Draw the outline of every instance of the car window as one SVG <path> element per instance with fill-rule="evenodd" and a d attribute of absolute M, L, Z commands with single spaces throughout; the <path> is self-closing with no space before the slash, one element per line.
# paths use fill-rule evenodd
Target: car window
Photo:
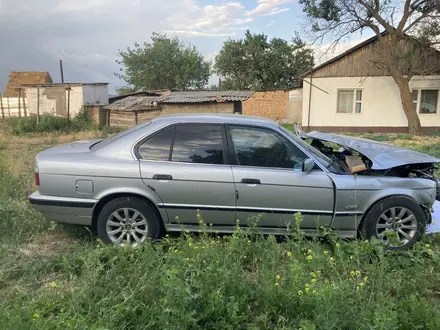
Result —
<path fill-rule="evenodd" d="M 237 159 L 239 165 L 248 166 L 269 167 L 301 169 L 303 161 L 306 157 L 299 149 L 278 134 L 272 131 L 260 128 L 231 126 L 230 131 Z"/>
<path fill-rule="evenodd" d="M 171 161 L 176 162 L 202 163 L 213 164 L 224 164 L 224 155 L 222 134 L 220 125 L 178 125 L 176 128 Z"/>
<path fill-rule="evenodd" d="M 149 160 L 164 161 L 169 161 L 171 143 L 173 131 L 173 128 L 167 128 L 150 138 L 146 141 L 138 148 L 138 152 L 141 159 Z"/>

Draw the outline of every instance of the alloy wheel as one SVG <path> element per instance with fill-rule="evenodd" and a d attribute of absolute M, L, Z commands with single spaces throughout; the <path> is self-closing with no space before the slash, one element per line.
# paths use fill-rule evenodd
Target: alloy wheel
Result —
<path fill-rule="evenodd" d="M 106 224 L 106 231 L 108 236 L 113 243 L 117 245 L 125 245 L 134 246 L 143 242 L 148 236 L 148 224 L 146 218 L 137 210 L 130 208 L 121 208 L 111 213 Z"/>

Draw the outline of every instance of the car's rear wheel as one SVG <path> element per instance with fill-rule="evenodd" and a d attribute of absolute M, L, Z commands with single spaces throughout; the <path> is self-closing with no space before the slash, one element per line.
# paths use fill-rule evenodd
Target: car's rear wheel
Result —
<path fill-rule="evenodd" d="M 380 240 L 391 249 L 396 250 L 408 249 L 423 237 L 426 227 L 426 216 L 424 211 L 416 202 L 409 198 L 404 196 L 394 196 L 383 199 L 372 206 L 365 216 L 360 227 L 360 233 L 363 238 L 370 239 L 374 237 Z"/>
<path fill-rule="evenodd" d="M 97 232 L 100 239 L 105 243 L 126 246 L 135 246 L 140 244 L 149 239 L 157 239 L 161 234 L 160 219 L 155 208 L 140 198 L 128 196 L 115 199 L 104 206 L 99 215 L 97 221 Z"/>

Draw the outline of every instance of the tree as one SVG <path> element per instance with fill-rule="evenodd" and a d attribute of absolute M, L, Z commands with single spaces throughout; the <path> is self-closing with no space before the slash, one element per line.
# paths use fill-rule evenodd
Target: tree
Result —
<path fill-rule="evenodd" d="M 422 131 L 419 118 L 413 104 L 409 82 L 414 75 L 422 75 L 439 71 L 438 61 L 439 55 L 432 47 L 439 44 L 440 22 L 439 8 L 440 4 L 438 0 L 298 0 L 303 6 L 303 10 L 311 21 L 312 32 L 319 38 L 329 35 L 335 38 L 332 45 L 336 44 L 344 37 L 357 31 L 368 29 L 374 32 L 378 39 L 379 51 L 371 61 L 372 66 L 382 68 L 387 74 L 391 75 L 399 88 L 402 106 L 408 121 L 409 133 L 418 134 Z"/>
<path fill-rule="evenodd" d="M 309 70 L 313 67 L 313 57 L 312 50 L 308 48 L 304 42 L 297 36 L 290 42 L 279 38 L 275 38 L 269 41 L 266 35 L 262 34 L 253 34 L 249 31 L 246 31 L 244 39 L 236 40 L 226 40 L 215 61 L 215 71 L 221 77 L 221 89 L 257 90 L 262 89 L 280 89 L 290 87 L 297 76 L 302 73 Z"/>
<path fill-rule="evenodd" d="M 119 54 L 122 59 L 115 61 L 122 66 L 119 73 L 115 74 L 135 89 L 157 90 L 155 89 L 184 89 L 203 88 L 207 83 L 211 73 L 210 72 L 211 63 L 204 60 L 203 56 L 199 52 L 194 46 L 182 44 L 177 37 L 169 38 L 165 35 L 154 33 L 151 38 L 151 43 L 146 42 L 142 45 L 135 43 L 134 48 L 128 47 L 126 51 L 119 50 Z"/>
<path fill-rule="evenodd" d="M 136 92 L 136 89 L 133 88 L 128 86 L 121 86 L 123 87 L 116 88 L 116 91 L 118 95 L 124 95 Z"/>

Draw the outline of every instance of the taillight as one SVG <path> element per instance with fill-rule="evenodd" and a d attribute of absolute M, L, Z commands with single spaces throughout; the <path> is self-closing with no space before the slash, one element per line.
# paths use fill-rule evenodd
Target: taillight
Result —
<path fill-rule="evenodd" d="M 39 172 L 38 167 L 36 167 L 35 170 L 35 183 L 38 187 L 40 185 Z"/>

